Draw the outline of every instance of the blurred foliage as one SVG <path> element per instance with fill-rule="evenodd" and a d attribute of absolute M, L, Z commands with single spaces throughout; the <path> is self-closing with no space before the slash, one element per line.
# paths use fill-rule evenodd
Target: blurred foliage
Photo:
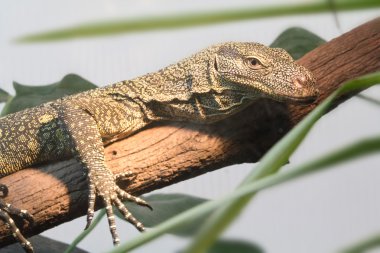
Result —
<path fill-rule="evenodd" d="M 379 252 L 377 249 L 377 251 L 373 250 L 380 247 L 380 235 L 379 233 L 375 233 L 377 234 L 370 236 L 370 237 L 363 240 L 344 249 L 341 251 L 338 252 L 341 253 L 367 253 L 374 252 L 372 253 Z"/>
<path fill-rule="evenodd" d="M 69 245 L 66 243 L 60 242 L 56 240 L 40 235 L 34 235 L 36 236 L 29 237 L 28 240 L 32 243 L 34 250 L 34 252 L 39 253 L 62 253 Z M 26 251 L 22 248 L 20 244 L 16 243 L 9 245 L 1 248 L 0 252 L 3 253 L 25 253 Z M 89 252 L 79 248 L 74 248 L 71 253 L 89 253 Z"/>
<path fill-rule="evenodd" d="M 238 240 L 230 240 L 222 239 L 224 240 L 219 240 L 214 243 L 207 252 L 208 253 L 263 253 L 265 252 L 262 248 L 255 244 L 250 243 Z"/>
<path fill-rule="evenodd" d="M 146 196 L 144 199 L 153 207 L 154 212 L 146 208 L 138 206 L 129 202 L 125 202 L 129 210 L 134 214 L 136 218 L 140 221 L 147 227 L 153 227 L 167 220 L 172 217 L 209 200 L 184 194 L 154 194 Z M 195 220 L 191 220 L 186 226 L 181 226 L 169 233 L 182 236 L 191 236 L 197 231 L 199 227 L 205 220 L 208 216 L 204 216 L 199 219 Z M 115 212 L 119 218 L 124 220 L 123 216 L 119 212 Z"/>
<path fill-rule="evenodd" d="M 279 5 L 259 8 L 255 7 L 247 7 L 243 9 L 227 10 L 205 12 L 193 13 L 186 13 L 170 16 L 144 17 L 136 19 L 130 19 L 110 21 L 98 22 L 80 25 L 73 27 L 24 36 L 16 40 L 19 42 L 35 42 L 61 40 L 67 39 L 89 37 L 111 35 L 116 34 L 149 31 L 161 29 L 169 29 L 207 25 L 236 21 L 289 15 L 304 14 L 349 10 L 353 10 L 369 8 L 380 7 L 380 0 L 334 0 L 333 5 L 328 1 L 315 0 L 297 4 Z"/>
<path fill-rule="evenodd" d="M 7 92 L 0 88 L 0 103 L 3 103 L 9 101 L 7 100 L 11 98 L 11 97 Z"/>
<path fill-rule="evenodd" d="M 326 41 L 313 33 L 312 33 L 305 29 L 297 27 L 293 27 L 295 28 L 290 28 L 281 33 L 270 46 L 273 47 L 279 47 L 284 49 L 296 60 L 300 58 L 308 52 L 321 45 L 325 43 Z"/>
<path fill-rule="evenodd" d="M 20 84 L 16 82 L 12 83 L 17 94 L 9 100 L 9 95 L 7 101 L 1 113 L 2 116 L 35 106 L 66 96 L 91 89 L 96 88 L 97 86 L 75 74 L 68 74 L 60 81 L 52 84 L 41 86 L 29 86 Z"/>

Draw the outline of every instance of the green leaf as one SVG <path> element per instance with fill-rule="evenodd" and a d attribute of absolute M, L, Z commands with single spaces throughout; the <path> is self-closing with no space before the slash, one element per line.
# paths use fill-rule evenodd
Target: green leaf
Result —
<path fill-rule="evenodd" d="M 128 202 L 126 204 L 129 210 L 134 214 L 136 218 L 140 221 L 147 227 L 153 227 L 183 212 L 209 200 L 197 197 L 183 194 L 153 194 L 145 197 L 144 198 L 152 207 L 154 211 L 153 212 L 147 208 L 138 206 L 132 203 Z M 187 225 L 181 227 L 169 232 L 176 235 L 185 236 L 191 236 L 197 231 L 199 227 L 204 221 L 208 217 L 204 216 L 192 221 Z M 115 211 L 118 217 L 124 220 L 123 216 L 117 211 Z"/>
<path fill-rule="evenodd" d="M 281 173 L 276 174 L 263 178 L 248 185 L 242 187 L 220 199 L 207 202 L 183 213 L 142 234 L 138 237 L 110 251 L 110 253 L 120 253 L 137 248 L 137 247 L 146 243 L 175 228 L 184 224 L 190 220 L 206 214 L 220 206 L 235 200 L 239 198 L 248 196 L 259 191 L 309 174 L 323 169 L 327 167 L 358 158 L 361 156 L 368 155 L 374 152 L 380 152 L 380 136 L 378 136 L 373 138 L 360 141 L 344 148 L 331 153 L 325 156 Z"/>
<path fill-rule="evenodd" d="M 372 85 L 380 82 L 380 72 L 377 72 L 349 81 L 338 89 L 331 95 L 311 113 L 307 116 L 262 157 L 259 164 L 257 165 L 239 186 L 238 189 L 270 175 L 277 173 L 284 164 L 286 164 L 290 157 L 306 136 L 312 127 L 328 108 L 336 97 L 350 91 L 367 88 Z M 193 241 L 186 253 L 204 252 L 220 234 L 240 213 L 255 195 L 255 193 L 250 195 L 233 201 L 216 211 L 201 228 L 199 233 Z"/>
<path fill-rule="evenodd" d="M 177 15 L 169 16 L 143 17 L 144 18 L 97 22 L 93 23 L 80 25 L 64 29 L 34 34 L 17 39 L 18 42 L 35 42 L 59 40 L 88 37 L 147 31 L 162 29 L 168 29 L 199 26 L 228 22 L 287 15 L 304 14 L 327 12 L 331 12 L 331 5 L 326 1 L 315 0 L 307 3 L 286 5 L 281 6 L 277 5 L 263 8 L 251 7 L 247 7 L 241 9 L 191 13 L 182 13 Z M 379 0 L 335 0 L 334 8 L 338 11 L 371 8 L 380 6 Z"/>
<path fill-rule="evenodd" d="M 380 106 L 380 100 L 378 100 L 374 98 L 370 97 L 366 95 L 361 94 L 357 94 L 359 95 L 355 96 L 363 100 L 373 104 L 373 105 Z"/>
<path fill-rule="evenodd" d="M 4 90 L 0 88 L 0 103 L 2 103 L 6 102 L 11 98 L 10 94 L 5 91 Z"/>
<path fill-rule="evenodd" d="M 21 110 L 39 105 L 43 103 L 47 102 L 66 96 L 91 89 L 96 88 L 96 86 L 90 82 L 84 79 L 77 75 L 73 74 L 69 74 L 64 77 L 61 81 L 49 85 L 39 86 L 30 86 L 24 85 L 14 82 L 14 87 L 16 94 L 13 98 L 8 100 L 1 114 L 3 116 L 7 114 L 13 113 Z"/>
<path fill-rule="evenodd" d="M 310 32 L 305 29 L 297 27 L 293 27 L 295 28 L 290 28 L 286 30 L 278 36 L 274 42 L 269 46 L 273 47 L 277 47 L 285 49 L 292 57 L 296 60 L 300 58 L 308 52 L 312 50 L 325 43 L 326 41 L 314 34 Z"/>
<path fill-rule="evenodd" d="M 213 245 L 211 247 L 207 252 L 208 253 L 264 253 L 264 250 L 260 247 L 258 245 L 243 241 L 237 240 L 232 240 L 222 239 L 224 240 L 219 240 Z"/>
<path fill-rule="evenodd" d="M 253 182 L 253 179 L 263 176 L 269 172 L 265 167 L 261 166 L 261 170 L 250 175 L 238 189 L 220 199 L 209 201 L 202 204 L 170 219 L 142 234 L 138 237 L 116 248 L 110 252 L 114 253 L 125 252 L 136 248 L 154 239 L 171 230 L 189 222 L 189 221 L 208 213 L 222 206 L 227 206 L 231 203 L 236 203 L 236 200 L 243 200 L 243 205 L 237 206 L 240 208 L 244 206 L 246 198 L 249 198 L 258 191 L 299 177 L 337 163 L 342 162 L 375 152 L 380 152 L 380 137 L 363 141 L 335 152 L 331 152 L 325 158 L 321 158 L 299 167 L 259 179 Z M 264 156 L 263 160 L 267 163 L 274 154 L 280 156 L 272 158 L 277 165 L 276 159 L 280 159 L 279 164 L 285 164 L 284 157 L 288 156 L 288 148 L 293 149 L 295 144 L 294 139 L 298 139 L 304 135 L 311 127 L 327 110 L 335 98 L 347 92 L 364 89 L 376 84 L 380 82 L 380 72 L 376 72 L 347 82 L 310 113 Z M 285 155 L 283 156 L 279 151 L 284 151 Z M 227 219 L 232 220 L 230 216 Z"/>
<path fill-rule="evenodd" d="M 379 249 L 380 247 L 380 234 L 375 234 L 370 237 L 363 240 L 341 251 L 338 252 L 343 253 L 355 253 L 374 252 L 379 252 L 374 250 L 375 249 Z"/>

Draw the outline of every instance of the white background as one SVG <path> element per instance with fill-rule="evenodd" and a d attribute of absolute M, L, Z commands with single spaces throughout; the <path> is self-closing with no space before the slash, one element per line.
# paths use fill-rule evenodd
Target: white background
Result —
<path fill-rule="evenodd" d="M 76 73 L 100 86 L 141 75 L 159 69 L 211 44 L 226 41 L 257 41 L 268 45 L 285 29 L 292 26 L 301 26 L 329 40 L 379 15 L 380 9 L 374 10 L 338 13 L 341 30 L 336 27 L 332 14 L 303 15 L 238 22 L 178 30 L 148 32 L 87 39 L 81 39 L 50 43 L 28 44 L 16 44 L 11 42 L 16 38 L 27 34 L 95 21 L 150 15 L 180 14 L 192 11 L 239 8 L 263 5 L 264 1 L 241 0 L 237 1 L 219 0 L 181 0 L 142 0 L 138 1 L 102 0 L 81 1 L 69 0 L 60 2 L 43 0 L 24 1 L 1 0 L 0 6 L 0 87 L 13 94 L 12 81 L 33 85 L 48 84 L 59 80 L 68 73 Z M 271 253 L 316 252 L 333 252 L 351 243 L 380 231 L 380 185 L 380 155 L 374 155 L 328 171 L 270 189 L 260 194 L 226 232 L 225 237 L 243 239 L 257 243 Z M 364 137 L 380 134 L 380 108 L 354 97 L 330 113 L 319 122 L 291 160 L 291 164 L 298 164 Z M 169 187 L 156 192 L 167 193 L 180 192 L 213 199 L 232 190 L 255 165 L 249 164 L 228 167 Z M 111 239 L 105 218 L 98 228 L 79 246 L 91 252 L 103 252 L 112 248 Z M 45 232 L 44 235 L 69 243 L 81 232 L 85 224 L 85 216 Z M 186 240 L 166 236 L 134 252 L 177 252 L 186 244 Z M 139 235 L 129 224 L 118 221 L 118 228 L 123 242 Z M 380 88 L 376 87 L 364 92 L 380 100 Z M 290 2 L 271 0 L 264 4 L 278 4 Z"/>

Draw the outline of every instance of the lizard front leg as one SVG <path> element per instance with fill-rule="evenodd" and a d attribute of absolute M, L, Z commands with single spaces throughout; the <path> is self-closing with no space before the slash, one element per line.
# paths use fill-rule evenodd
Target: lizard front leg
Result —
<path fill-rule="evenodd" d="M 99 196 L 102 200 L 106 210 L 110 231 L 115 245 L 119 244 L 120 240 L 116 231 L 115 218 L 112 208 L 113 204 L 122 213 L 126 220 L 133 224 L 139 231 L 144 231 L 144 226 L 130 213 L 122 202 L 124 200 L 132 201 L 140 205 L 150 207 L 144 200 L 133 196 L 118 187 L 115 181 L 115 177 L 107 167 L 105 163 L 103 143 L 95 119 L 86 111 L 78 107 L 74 107 L 62 104 L 59 109 L 59 118 L 63 128 L 66 133 L 66 138 L 70 138 L 72 145 L 71 150 L 86 171 L 89 185 L 89 205 L 87 215 L 87 222 L 86 229 L 91 223 L 94 215 L 95 197 Z"/>

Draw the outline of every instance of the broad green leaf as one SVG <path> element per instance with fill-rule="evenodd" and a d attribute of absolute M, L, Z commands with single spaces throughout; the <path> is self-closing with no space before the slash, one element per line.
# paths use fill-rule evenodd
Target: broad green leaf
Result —
<path fill-rule="evenodd" d="M 225 239 L 221 239 L 223 240 L 219 240 L 214 244 L 211 247 L 207 252 L 208 253 L 264 253 L 264 250 L 260 247 L 258 245 L 243 241 L 237 240 Z"/>
<path fill-rule="evenodd" d="M 128 209 L 135 215 L 135 217 L 147 227 L 153 227 L 183 212 L 209 200 L 197 197 L 183 194 L 153 194 L 145 197 L 144 198 L 152 207 L 154 211 L 153 212 L 147 208 L 138 206 L 132 203 L 127 202 Z M 203 216 L 195 221 L 194 220 L 190 221 L 188 225 L 180 227 L 169 232 L 176 235 L 185 236 L 190 236 L 194 234 L 207 217 Z M 122 215 L 118 212 L 115 212 L 119 218 L 124 219 Z"/>
<path fill-rule="evenodd" d="M 259 171 L 255 171 L 242 184 L 238 189 L 220 199 L 209 201 L 176 216 L 166 221 L 144 233 L 138 237 L 116 248 L 109 252 L 114 253 L 124 252 L 138 247 L 186 223 L 210 212 L 221 206 L 227 206 L 231 203 L 236 203 L 236 200 L 243 200 L 243 205 L 238 201 L 238 208 L 244 207 L 246 199 L 254 195 L 258 191 L 288 181 L 329 166 L 375 152 L 380 152 L 380 136 L 369 140 L 365 140 L 337 151 L 331 153 L 326 156 L 308 163 L 300 166 L 292 170 L 290 169 L 285 172 L 279 173 L 265 177 L 265 174 L 270 174 L 271 170 L 263 166 L 259 167 Z M 316 121 L 325 113 L 335 98 L 347 92 L 365 89 L 380 82 L 380 72 L 376 72 L 347 82 L 330 96 L 307 116 L 281 140 L 263 157 L 262 162 L 268 163 L 270 159 L 275 160 L 275 168 L 279 164 L 281 165 L 285 163 L 284 159 L 294 150 L 299 138 L 302 138 Z M 229 216 L 226 218 L 230 221 L 234 218 Z M 235 216 L 237 210 L 233 210 Z M 222 229 L 227 224 L 223 224 Z M 282 155 L 281 151 L 286 154 Z M 217 233 L 221 232 L 217 229 Z M 211 243 L 214 241 L 212 237 Z M 261 178 L 255 181 L 256 178 Z M 276 162 L 278 158 L 279 162 Z"/>
<path fill-rule="evenodd" d="M 7 93 L 7 92 L 0 88 L 0 103 L 2 103 L 6 102 L 11 98 L 10 94 Z"/>
<path fill-rule="evenodd" d="M 39 86 L 30 86 L 24 85 L 14 82 L 14 88 L 16 92 L 15 96 L 7 102 L 1 114 L 4 115 L 16 112 L 21 110 L 39 105 L 43 103 L 47 102 L 66 96 L 91 89 L 96 88 L 96 86 L 90 82 L 84 79 L 77 75 L 73 74 L 69 74 L 64 77 L 61 81 L 49 85 Z"/>
<path fill-rule="evenodd" d="M 144 17 L 136 19 L 131 19 L 107 21 L 90 23 L 53 31 L 38 33 L 19 38 L 17 42 L 35 42 L 61 40 L 68 39 L 118 34 L 123 33 L 127 33 L 156 30 L 161 29 L 168 29 L 190 27 L 228 22 L 277 16 L 328 12 L 332 11 L 331 5 L 326 1 L 315 0 L 303 3 L 282 5 L 275 5 L 263 8 L 251 7 L 246 7 L 242 9 L 215 11 L 195 13 L 182 13 L 177 15 L 169 16 Z M 336 11 L 350 10 L 379 7 L 380 3 L 378 0 L 334 0 L 334 7 Z"/>
<path fill-rule="evenodd" d="M 293 27 L 295 28 L 290 28 L 286 30 L 278 36 L 274 42 L 269 46 L 274 47 L 279 47 L 284 49 L 296 60 L 300 58 L 308 52 L 325 43 L 325 40 L 314 34 L 310 32 L 305 29 L 297 27 Z"/>

